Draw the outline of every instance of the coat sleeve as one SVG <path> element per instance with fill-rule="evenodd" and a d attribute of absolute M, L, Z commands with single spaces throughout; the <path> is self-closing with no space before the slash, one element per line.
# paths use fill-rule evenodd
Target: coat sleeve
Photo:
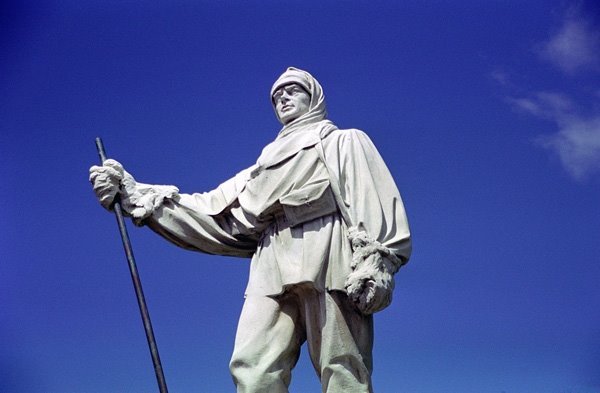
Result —
<path fill-rule="evenodd" d="M 398 268 L 407 262 L 411 253 L 410 233 L 403 203 L 395 182 L 381 156 L 367 135 L 359 130 L 338 130 L 324 140 L 325 155 L 333 177 L 337 175 L 340 188 L 341 198 L 347 209 L 352 226 L 349 231 L 349 237 L 355 249 L 355 239 L 361 246 L 370 245 L 391 259 Z"/>
<path fill-rule="evenodd" d="M 212 254 L 245 257 L 251 257 L 255 251 L 260 235 L 255 226 L 255 218 L 244 212 L 237 201 L 237 197 L 244 187 L 252 167 L 222 184 L 214 190 L 206 193 L 184 194 L 177 194 L 167 198 L 146 217 L 141 223 L 177 246 L 190 250 Z"/>

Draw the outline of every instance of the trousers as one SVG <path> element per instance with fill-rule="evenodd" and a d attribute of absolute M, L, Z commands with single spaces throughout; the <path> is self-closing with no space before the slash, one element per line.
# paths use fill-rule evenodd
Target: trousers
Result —
<path fill-rule="evenodd" d="M 373 336 L 373 317 L 360 314 L 351 304 L 345 293 L 338 291 L 319 291 L 308 285 L 297 285 L 288 290 L 282 296 L 275 298 L 264 296 L 247 296 L 241 314 L 236 335 L 234 350 L 230 364 L 230 370 L 238 393 L 287 393 L 291 380 L 291 371 L 297 362 L 302 344 L 306 341 L 312 364 L 321 382 L 322 393 L 372 393 L 371 381 Z"/>

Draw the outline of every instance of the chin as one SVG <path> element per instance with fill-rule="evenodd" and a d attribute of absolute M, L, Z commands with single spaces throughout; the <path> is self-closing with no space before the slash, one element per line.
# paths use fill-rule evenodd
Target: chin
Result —
<path fill-rule="evenodd" d="M 282 124 L 286 125 L 292 122 L 298 118 L 298 116 L 293 116 L 295 117 L 292 117 L 281 119 L 280 120 Z"/>

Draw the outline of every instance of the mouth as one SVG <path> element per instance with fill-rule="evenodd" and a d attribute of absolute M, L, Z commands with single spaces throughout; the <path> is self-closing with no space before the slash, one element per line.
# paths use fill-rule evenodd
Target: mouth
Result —
<path fill-rule="evenodd" d="M 282 111 L 286 111 L 293 108 L 293 106 L 289 105 L 284 105 L 281 109 Z"/>

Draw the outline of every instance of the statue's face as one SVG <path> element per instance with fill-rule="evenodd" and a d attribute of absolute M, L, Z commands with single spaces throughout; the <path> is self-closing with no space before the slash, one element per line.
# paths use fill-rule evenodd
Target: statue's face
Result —
<path fill-rule="evenodd" d="M 273 95 L 273 101 L 275 105 L 275 109 L 280 122 L 285 125 L 298 118 L 308 112 L 310 103 L 310 94 L 299 85 L 294 83 L 292 84 L 285 85 L 275 91 Z"/>

